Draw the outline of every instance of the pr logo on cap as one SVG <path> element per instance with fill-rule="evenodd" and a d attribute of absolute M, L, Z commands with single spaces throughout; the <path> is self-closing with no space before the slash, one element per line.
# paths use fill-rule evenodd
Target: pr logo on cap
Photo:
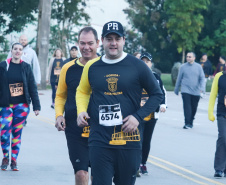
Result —
<path fill-rule="evenodd" d="M 102 37 L 104 37 L 111 33 L 115 33 L 119 35 L 121 37 L 125 36 L 124 35 L 124 31 L 123 27 L 121 23 L 116 21 L 111 21 L 107 23 L 106 23 L 103 28 L 102 33 Z"/>
<path fill-rule="evenodd" d="M 112 29 L 113 30 L 119 30 L 118 27 L 118 23 L 114 22 L 113 23 L 111 22 L 109 23 L 107 23 L 107 29 L 108 31 Z"/>

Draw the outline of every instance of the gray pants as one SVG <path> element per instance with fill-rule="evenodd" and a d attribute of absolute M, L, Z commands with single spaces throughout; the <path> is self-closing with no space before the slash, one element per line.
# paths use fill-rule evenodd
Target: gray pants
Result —
<path fill-rule="evenodd" d="M 217 118 L 218 130 L 218 138 L 216 146 L 216 151 L 215 155 L 214 168 L 216 170 L 222 171 L 226 171 L 226 117 L 222 116 L 218 116 Z"/>

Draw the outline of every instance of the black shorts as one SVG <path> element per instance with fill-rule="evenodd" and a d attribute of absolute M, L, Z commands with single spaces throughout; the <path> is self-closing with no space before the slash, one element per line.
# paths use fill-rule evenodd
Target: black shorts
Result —
<path fill-rule="evenodd" d="M 82 170 L 89 172 L 88 171 L 88 167 L 90 167 L 89 158 L 88 142 L 88 138 L 81 138 L 81 136 L 74 132 L 73 129 L 66 127 L 65 134 L 66 136 L 68 149 L 70 161 L 71 161 L 74 171 L 75 175 L 77 171 Z"/>
<path fill-rule="evenodd" d="M 112 185 L 112 177 L 115 184 L 116 185 L 134 185 L 136 180 L 136 174 L 140 164 L 141 158 L 141 150 L 137 149 L 116 149 L 91 146 L 89 148 L 90 156 L 90 160 L 92 168 L 92 177 L 93 175 L 92 185 Z"/>

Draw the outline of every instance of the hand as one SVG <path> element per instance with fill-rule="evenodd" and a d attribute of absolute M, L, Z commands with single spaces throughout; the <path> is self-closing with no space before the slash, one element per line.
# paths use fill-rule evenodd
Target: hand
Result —
<path fill-rule="evenodd" d="M 130 115 L 125 118 L 123 120 L 124 123 L 122 127 L 123 132 L 127 133 L 128 132 L 134 132 L 137 128 L 139 124 L 138 120 L 134 117 L 134 116 Z"/>
<path fill-rule="evenodd" d="M 175 94 L 178 95 L 179 95 L 179 92 L 174 91 Z"/>
<path fill-rule="evenodd" d="M 39 114 L 39 110 L 35 110 L 34 112 L 37 117 Z"/>
<path fill-rule="evenodd" d="M 213 113 L 209 113 L 208 116 L 209 120 L 213 122 L 215 121 L 215 118 Z"/>
<path fill-rule="evenodd" d="M 58 131 L 65 131 L 66 126 L 65 122 L 65 118 L 62 116 L 58 116 L 56 120 L 55 127 L 56 127 Z"/>
<path fill-rule="evenodd" d="M 87 112 L 82 112 L 78 115 L 77 120 L 77 124 L 79 127 L 83 127 L 88 126 L 88 123 L 86 119 L 90 119 L 90 118 Z"/>
<path fill-rule="evenodd" d="M 165 107 L 161 107 L 160 109 L 160 113 L 161 112 L 165 113 L 166 110 Z"/>

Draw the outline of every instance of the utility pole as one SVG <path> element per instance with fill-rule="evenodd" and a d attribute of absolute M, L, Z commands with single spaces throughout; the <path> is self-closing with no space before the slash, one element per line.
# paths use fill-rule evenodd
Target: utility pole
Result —
<path fill-rule="evenodd" d="M 39 10 L 41 9 L 41 15 L 39 18 L 38 37 L 38 41 L 37 39 L 38 45 L 38 58 L 40 63 L 41 73 L 41 89 L 46 89 L 46 76 L 48 60 L 49 44 L 50 25 L 51 11 L 51 4 L 52 0 L 44 0 L 46 1 L 41 0 L 40 3 L 41 8 Z"/>

